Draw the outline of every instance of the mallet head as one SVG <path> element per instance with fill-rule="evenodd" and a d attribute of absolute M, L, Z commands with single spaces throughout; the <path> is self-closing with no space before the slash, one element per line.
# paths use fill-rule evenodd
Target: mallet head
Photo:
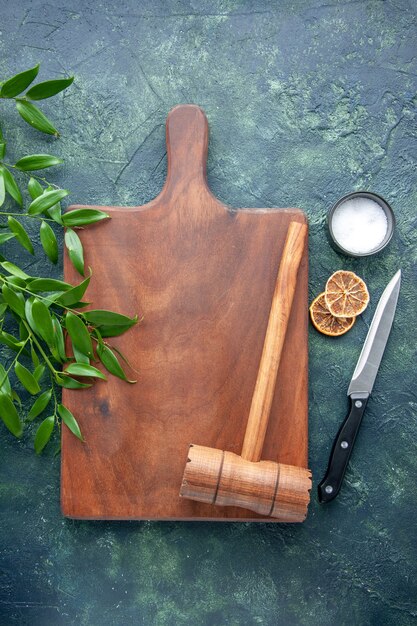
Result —
<path fill-rule="evenodd" d="M 180 496 L 209 504 L 235 506 L 249 509 L 263 516 L 278 518 L 282 521 L 293 522 L 302 522 L 306 517 L 311 485 L 311 473 L 308 469 L 267 461 L 251 462 L 234 453 L 192 444 L 189 449 L 188 456 L 180 492 Z"/>

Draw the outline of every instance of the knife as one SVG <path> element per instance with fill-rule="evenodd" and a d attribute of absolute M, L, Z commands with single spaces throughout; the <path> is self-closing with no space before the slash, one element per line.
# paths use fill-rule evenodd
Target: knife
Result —
<path fill-rule="evenodd" d="M 360 355 L 349 386 L 347 394 L 350 399 L 350 411 L 341 426 L 335 439 L 331 453 L 326 474 L 318 486 L 318 497 L 320 502 L 325 503 L 334 499 L 339 492 L 366 406 L 372 390 L 392 325 L 395 314 L 400 287 L 401 277 L 401 270 L 399 270 L 387 285 L 379 301 Z"/>

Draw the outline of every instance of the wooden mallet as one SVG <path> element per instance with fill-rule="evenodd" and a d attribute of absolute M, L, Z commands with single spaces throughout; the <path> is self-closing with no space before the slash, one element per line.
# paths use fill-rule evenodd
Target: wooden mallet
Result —
<path fill-rule="evenodd" d="M 261 515 L 275 517 L 282 521 L 295 522 L 305 520 L 310 496 L 311 474 L 308 469 L 274 462 L 260 460 L 269 418 L 280 360 L 297 280 L 297 275 L 306 240 L 307 225 L 291 221 L 287 234 L 276 282 L 260 364 L 245 434 L 241 456 L 227 451 L 191 444 L 179 496 L 210 504 L 236 506 L 252 510 Z"/>

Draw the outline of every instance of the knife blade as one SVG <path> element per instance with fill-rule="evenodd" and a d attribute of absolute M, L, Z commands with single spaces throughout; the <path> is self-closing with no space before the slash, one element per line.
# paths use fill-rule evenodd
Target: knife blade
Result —
<path fill-rule="evenodd" d="M 372 390 L 390 332 L 395 314 L 401 282 L 401 270 L 399 270 L 387 285 L 379 301 L 364 343 L 347 392 L 350 402 L 350 411 L 341 426 L 334 441 L 326 473 L 324 477 L 318 486 L 318 498 L 321 503 L 325 503 L 334 499 L 339 493 L 365 409 Z"/>

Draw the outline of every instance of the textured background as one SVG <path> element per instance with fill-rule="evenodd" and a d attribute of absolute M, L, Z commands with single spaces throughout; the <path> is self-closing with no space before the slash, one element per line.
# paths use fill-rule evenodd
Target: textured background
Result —
<path fill-rule="evenodd" d="M 50 178 L 72 190 L 71 202 L 95 204 L 142 204 L 157 195 L 166 174 L 164 123 L 167 112 L 176 103 L 195 102 L 206 110 L 211 130 L 208 180 L 216 196 L 232 206 L 299 206 L 310 216 L 310 299 L 322 290 L 329 274 L 339 268 L 356 270 L 368 283 L 373 303 L 348 335 L 333 341 L 310 329 L 310 464 L 317 484 L 325 469 L 332 440 L 347 409 L 346 389 L 377 300 L 389 278 L 400 266 L 404 274 L 397 317 L 341 494 L 331 505 L 319 507 L 314 486 L 308 520 L 304 525 L 175 523 L 90 523 L 62 519 L 59 508 L 59 460 L 50 452 L 36 459 L 30 434 L 18 443 L 1 428 L 0 624 L 62 625 L 254 625 L 415 624 L 417 619 L 416 558 L 416 410 L 415 371 L 417 194 L 416 185 L 416 6 L 414 0 L 283 0 L 279 2 L 242 0 L 109 2 L 87 1 L 1 0 L 0 72 L 4 77 L 42 61 L 41 79 L 76 73 L 73 88 L 42 105 L 63 133 L 60 140 L 47 139 L 24 124 L 6 102 L 1 108 L 9 142 L 10 159 L 32 152 L 51 152 L 65 157 L 66 164 Z M 395 236 L 385 254 L 366 260 L 342 258 L 329 247 L 325 232 L 325 211 L 343 194 L 361 187 L 381 193 L 392 204 L 398 220 Z M 62 265 L 53 271 L 40 252 L 36 261 L 24 258 L 33 273 L 61 275 Z M 21 249 L 10 247 L 10 254 L 21 258 Z"/>

